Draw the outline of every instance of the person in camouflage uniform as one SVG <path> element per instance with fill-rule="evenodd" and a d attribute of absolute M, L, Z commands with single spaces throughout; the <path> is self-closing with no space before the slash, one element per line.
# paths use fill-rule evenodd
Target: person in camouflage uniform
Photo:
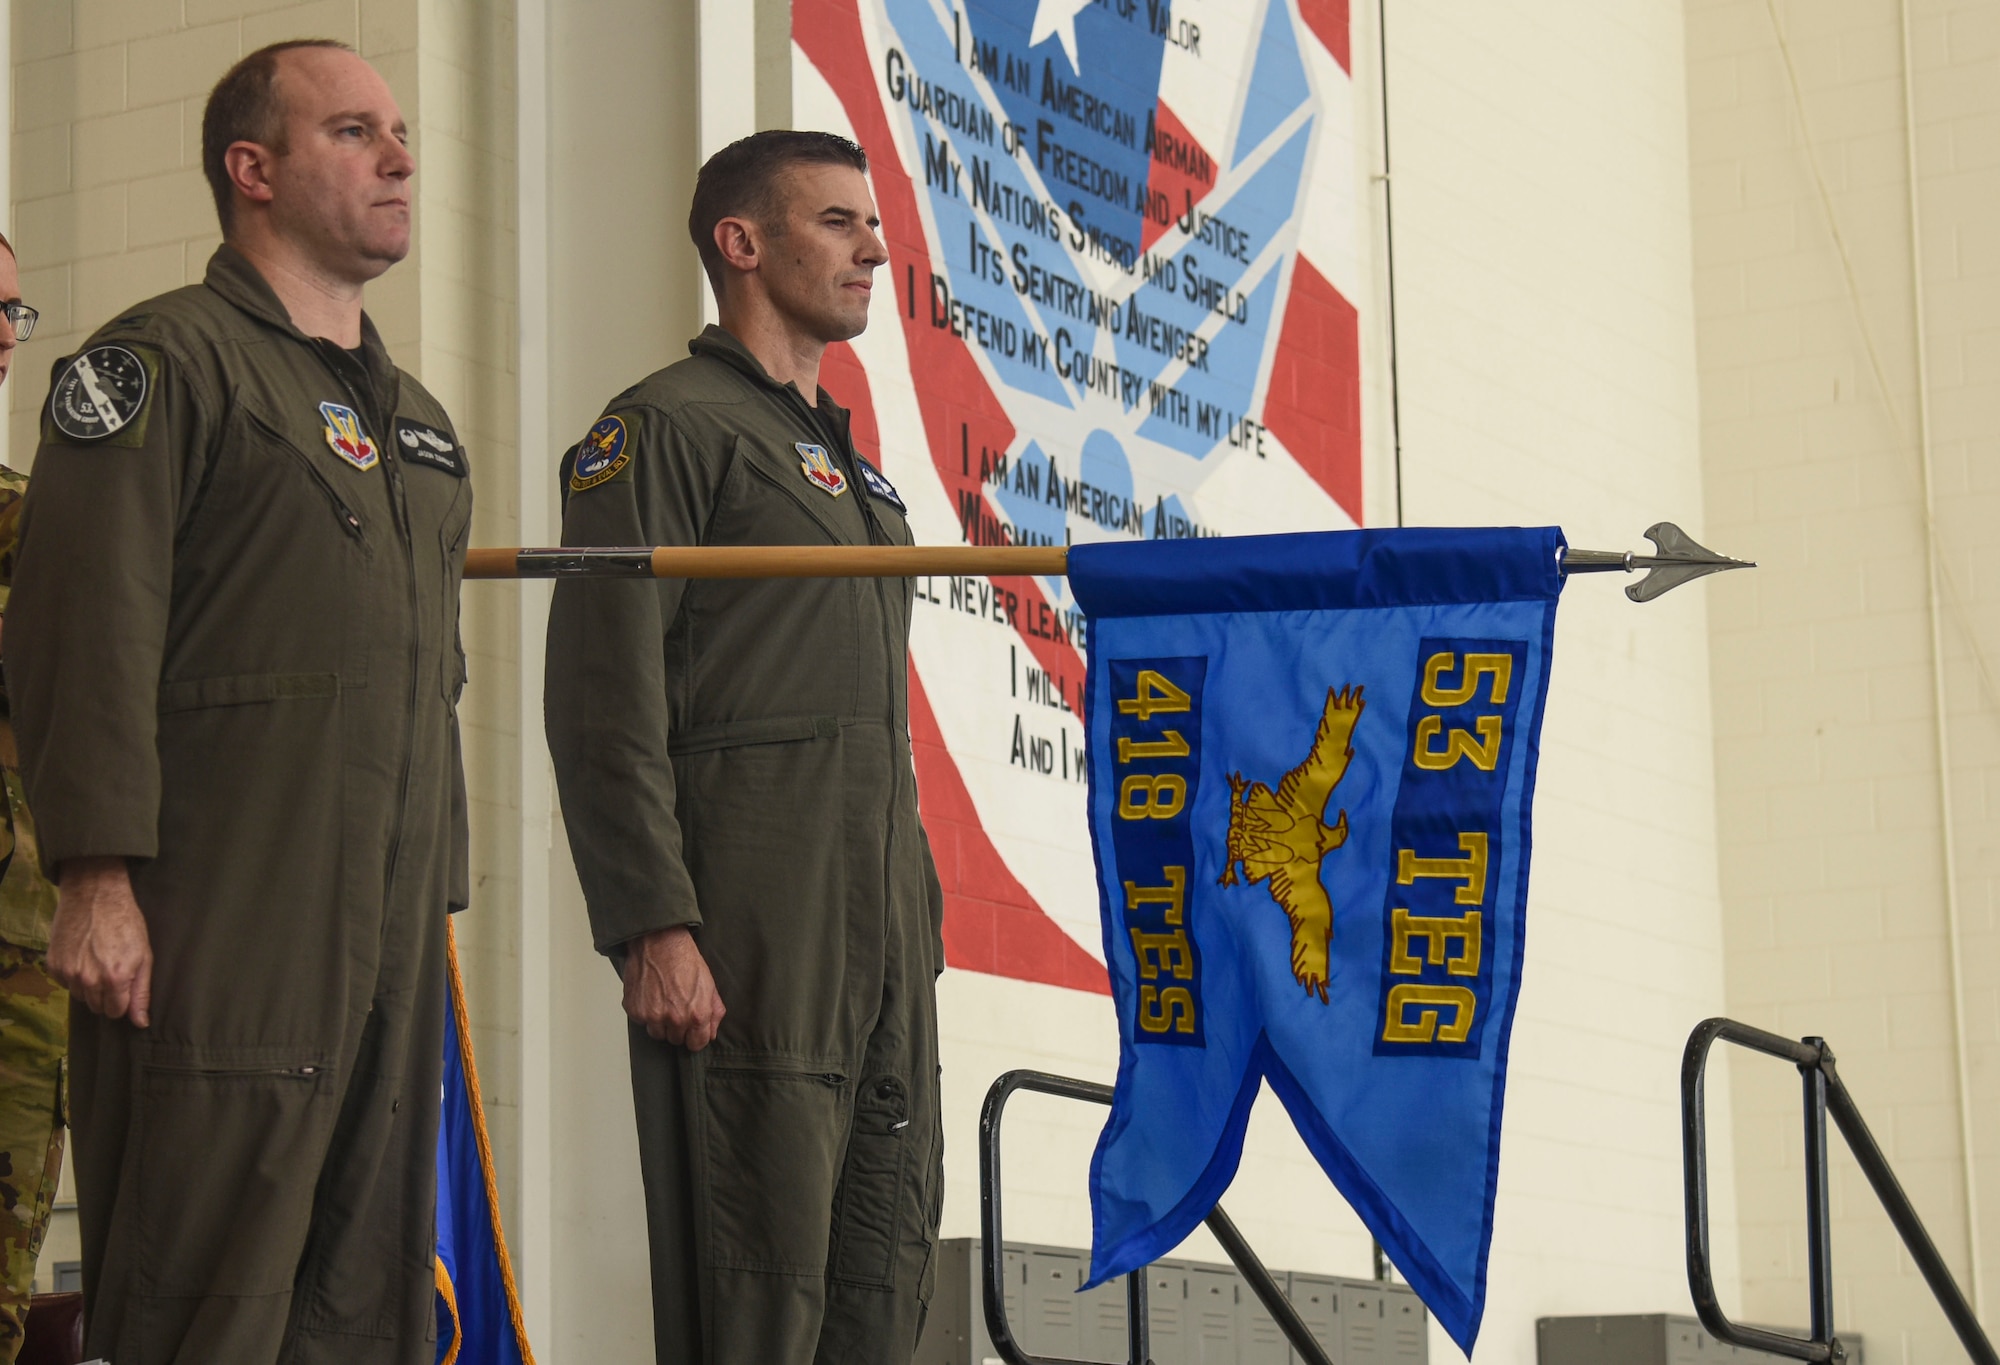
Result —
<path fill-rule="evenodd" d="M 21 1346 L 38 1256 L 55 1198 L 64 1148 L 64 1079 L 68 1034 L 69 994 L 49 975 L 46 954 L 57 892 L 41 871 L 10 718 L 4 676 L 0 676 L 0 787 L 4 787 L 4 807 L 0 807 L 0 979 L 0 1257 L 0 1361 L 13 1362 Z M 28 477 L 0 464 L 0 623 L 4 618 L 18 544 L 18 522 Z M 17 339 L 32 323 L 33 313 L 20 307 L 17 267 L 10 244 L 0 239 L 0 381 L 4 379 Z"/>

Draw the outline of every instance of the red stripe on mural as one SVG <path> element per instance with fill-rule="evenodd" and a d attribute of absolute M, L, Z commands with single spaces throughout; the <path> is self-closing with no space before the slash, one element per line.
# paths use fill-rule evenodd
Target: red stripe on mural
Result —
<path fill-rule="evenodd" d="M 911 374 L 933 463 L 955 510 L 969 496 L 985 507 L 985 487 L 978 474 L 981 451 L 1004 453 L 1010 449 L 1016 429 L 962 339 L 932 325 L 932 269 L 914 187 L 899 158 L 884 109 L 876 94 L 855 0 L 798 0 L 793 15 L 794 37 L 835 92 L 871 160 L 871 174 L 890 257 L 889 271 L 911 366 Z M 992 581 L 1016 602 L 1015 625 L 1026 649 L 1050 675 L 1079 684 L 1085 673 L 1080 653 L 1065 637 L 1034 632 L 1049 601 L 1038 580 L 1024 577 L 995 577 Z"/>
<path fill-rule="evenodd" d="M 909 684 L 910 729 L 923 817 L 945 896 L 944 936 L 947 962 L 953 966 L 1012 978 L 1038 981 L 1101 994 L 1110 994 L 1106 970 L 1045 914 L 1016 879 L 986 833 L 913 667 Z"/>
<path fill-rule="evenodd" d="M 880 469 L 883 465 L 879 428 L 865 370 L 851 346 L 844 342 L 835 342 L 828 347 L 822 358 L 820 384 L 838 402 L 849 409 L 851 417 L 850 437 L 856 449 Z"/>
<path fill-rule="evenodd" d="M 1351 75 L 1350 32 L 1350 0 L 1300 0 L 1300 15 L 1341 67 Z"/>
<path fill-rule="evenodd" d="M 798 0 L 793 10 L 793 36 L 840 100 L 858 139 L 869 152 L 872 179 L 890 258 L 888 269 L 931 459 L 955 510 L 971 502 L 988 511 L 977 458 L 984 451 L 1009 451 L 1016 430 L 962 340 L 931 324 L 932 269 L 914 187 L 900 160 L 875 86 L 855 0 Z M 1106 992 L 1102 968 L 1041 911 L 1013 877 L 979 825 L 968 794 L 954 852 L 978 855 L 958 867 L 960 891 L 947 900 L 947 962 L 996 974 Z M 1051 623 L 1051 605 L 1038 579 L 994 577 L 1019 637 L 1037 664 L 1080 694 L 1084 670 L 1081 654 Z M 928 708 L 924 708 L 937 754 L 931 755 L 932 779 L 925 781 L 926 759 L 918 759 L 920 792 L 927 828 L 933 817 L 935 788 L 965 789 Z M 1008 909 L 1014 918 L 998 922 L 990 906 Z M 953 904 L 966 921 L 962 932 L 952 924 Z M 921 693 L 912 686 L 913 733 Z M 1096 975 L 1080 980 L 1079 956 Z M 952 947 L 956 940 L 971 957 L 961 960 Z M 844 360 L 860 370 L 850 351 Z"/>
<path fill-rule="evenodd" d="M 1357 312 L 1301 253 L 1296 259 L 1262 419 L 1308 473 L 1359 525 L 1362 521 L 1362 483 L 1359 338 Z"/>
<path fill-rule="evenodd" d="M 1141 250 L 1148 250 L 1179 218 L 1206 196 L 1216 183 L 1218 172 L 1212 158 L 1163 100 L 1158 103 L 1155 116 L 1154 144 L 1148 182 L 1148 210 L 1142 222 Z"/>

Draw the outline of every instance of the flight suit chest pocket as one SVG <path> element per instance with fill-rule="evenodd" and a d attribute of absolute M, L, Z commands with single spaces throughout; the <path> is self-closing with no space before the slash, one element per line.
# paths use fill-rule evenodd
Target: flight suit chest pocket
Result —
<path fill-rule="evenodd" d="M 458 632 L 458 600 L 473 503 L 466 453 L 448 430 L 401 414 L 392 421 L 390 447 L 398 466 L 407 501 L 413 541 L 418 548 L 419 590 L 435 585 L 440 606 L 437 684 L 445 701 L 455 704 L 466 680 L 465 660 Z M 426 567 L 424 546 L 434 527 L 438 555 L 433 567 Z"/>
<path fill-rule="evenodd" d="M 441 652 L 440 686 L 444 699 L 455 705 L 468 678 L 468 671 L 458 624 L 458 603 L 471 520 L 471 499 L 466 480 L 457 480 L 457 495 L 439 529 L 444 615 L 445 646 Z"/>
<path fill-rule="evenodd" d="M 369 515 L 364 513 L 366 490 L 337 477 L 308 452 L 302 438 L 286 432 L 281 424 L 252 407 L 241 408 L 247 445 L 269 461 L 265 468 L 246 472 L 245 494 L 250 504 L 246 511 L 267 524 L 276 509 L 290 498 L 273 493 L 262 493 L 254 486 L 260 479 L 275 479 L 281 488 L 310 488 L 309 500 L 329 510 L 339 531 L 366 553 L 369 540 Z"/>

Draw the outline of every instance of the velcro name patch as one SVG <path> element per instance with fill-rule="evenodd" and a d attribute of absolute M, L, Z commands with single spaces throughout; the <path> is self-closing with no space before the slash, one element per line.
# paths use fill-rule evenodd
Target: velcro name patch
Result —
<path fill-rule="evenodd" d="M 863 483 L 871 496 L 895 507 L 898 511 L 907 515 L 908 508 L 897 491 L 887 478 L 865 457 L 857 453 L 856 458 Z"/>
<path fill-rule="evenodd" d="M 463 454 L 447 432 L 399 415 L 394 424 L 396 448 L 404 461 L 438 470 L 463 479 L 468 473 Z"/>

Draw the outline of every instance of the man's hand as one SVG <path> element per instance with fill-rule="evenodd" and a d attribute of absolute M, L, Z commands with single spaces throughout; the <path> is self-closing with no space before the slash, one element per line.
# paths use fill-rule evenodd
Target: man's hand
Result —
<path fill-rule="evenodd" d="M 148 1027 L 153 957 L 145 919 L 133 893 L 127 866 L 123 858 L 66 859 L 61 867 L 58 906 L 52 923 L 48 959 L 51 974 L 94 1012 L 113 1019 L 128 1016 L 135 1027 Z"/>
<path fill-rule="evenodd" d="M 710 972 L 687 926 L 678 926 L 646 935 L 629 943 L 624 969 L 623 1007 L 630 1018 L 644 1026 L 650 1037 L 699 1051 L 713 1041 L 726 1011 Z"/>

